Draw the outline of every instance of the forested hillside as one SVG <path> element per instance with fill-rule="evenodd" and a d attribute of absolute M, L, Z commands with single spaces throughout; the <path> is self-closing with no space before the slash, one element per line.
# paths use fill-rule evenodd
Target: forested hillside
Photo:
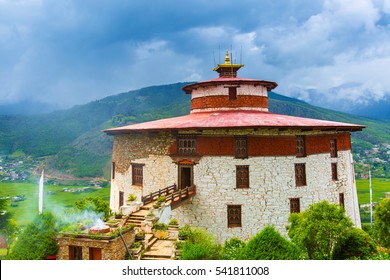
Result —
<path fill-rule="evenodd" d="M 20 152 L 37 157 L 44 157 L 47 168 L 78 177 L 103 177 L 104 171 L 108 174 L 112 143 L 112 138 L 101 132 L 105 128 L 169 117 L 184 115 L 189 112 L 190 97 L 180 89 L 188 83 L 178 83 L 169 85 L 154 86 L 115 95 L 83 105 L 76 106 L 68 110 L 58 111 L 52 113 L 32 116 L 0 116 L 0 154 L 7 155 Z M 269 107 L 271 112 L 290 115 L 361 124 L 369 127 L 362 132 L 353 133 L 353 145 L 355 154 L 364 154 L 364 150 L 372 148 L 376 144 L 390 143 L 390 121 L 382 121 L 354 116 L 313 106 L 301 101 L 270 92 L 269 97 Z"/>

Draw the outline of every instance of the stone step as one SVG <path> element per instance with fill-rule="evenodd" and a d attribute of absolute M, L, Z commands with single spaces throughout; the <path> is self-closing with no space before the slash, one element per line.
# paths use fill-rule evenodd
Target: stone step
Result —
<path fill-rule="evenodd" d="M 141 221 L 137 221 L 130 220 L 126 221 L 125 225 L 134 224 L 136 226 L 141 226 Z"/>
<path fill-rule="evenodd" d="M 150 248 L 159 240 L 157 238 L 153 236 L 153 238 L 148 242 L 147 249 L 150 250 Z"/>
<path fill-rule="evenodd" d="M 129 219 L 136 220 L 140 220 L 141 221 L 145 220 L 145 217 L 144 216 L 140 216 L 132 215 L 127 218 Z"/>
<path fill-rule="evenodd" d="M 130 217 L 126 220 L 128 221 L 132 220 L 130 221 L 136 221 L 141 222 L 145 220 L 144 218 L 134 217 Z"/>
<path fill-rule="evenodd" d="M 150 257 L 148 256 L 144 256 L 143 255 L 142 260 L 170 260 L 171 258 L 171 256 L 167 257 L 163 256 L 156 256 L 152 257 L 154 256 Z"/>

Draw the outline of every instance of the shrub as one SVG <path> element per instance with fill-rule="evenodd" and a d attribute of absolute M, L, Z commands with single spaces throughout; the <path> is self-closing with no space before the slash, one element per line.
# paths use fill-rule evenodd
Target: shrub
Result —
<path fill-rule="evenodd" d="M 169 225 L 178 225 L 178 220 L 176 219 L 172 219 L 169 223 Z"/>
<path fill-rule="evenodd" d="M 307 252 L 309 259 L 332 259 L 332 252 L 336 243 L 344 236 L 347 230 L 351 228 L 353 224 L 349 218 L 345 214 L 345 210 L 337 205 L 330 204 L 326 200 L 312 205 L 306 210 L 300 213 L 294 213 L 290 215 L 289 220 L 291 224 L 288 228 L 288 235 L 294 243 Z"/>
<path fill-rule="evenodd" d="M 165 196 L 161 196 L 159 197 L 158 197 L 157 201 L 161 203 L 160 204 L 165 202 L 166 201 L 166 197 Z"/>
<path fill-rule="evenodd" d="M 185 226 L 179 229 L 178 234 L 179 239 L 184 240 L 188 239 L 188 238 L 191 233 L 191 227 L 189 225 L 185 225 Z"/>
<path fill-rule="evenodd" d="M 241 250 L 245 247 L 245 242 L 241 240 L 238 238 L 232 238 L 229 240 L 225 241 L 225 243 L 221 253 L 221 259 L 226 260 L 238 260 L 240 255 Z"/>
<path fill-rule="evenodd" d="M 18 238 L 13 248 L 9 257 L 10 259 L 21 260 L 39 260 L 43 259 L 47 256 L 51 255 L 55 255 L 58 249 L 56 238 L 58 231 L 56 227 L 56 221 L 53 215 L 49 212 L 45 212 L 42 214 L 37 216 L 25 229 Z"/>
<path fill-rule="evenodd" d="M 333 253 L 333 259 L 337 260 L 352 259 L 367 259 L 377 252 L 376 244 L 369 235 L 369 234 L 362 230 L 357 228 L 353 228 L 348 230 L 343 238 L 340 238 L 335 247 Z"/>
<path fill-rule="evenodd" d="M 88 197 L 84 199 L 76 202 L 75 203 L 75 208 L 79 210 L 89 210 L 95 212 L 99 214 L 103 214 L 105 219 L 107 219 L 111 216 L 111 212 L 108 201 L 104 201 L 102 198 L 98 197 Z"/>
<path fill-rule="evenodd" d="M 139 249 L 137 248 L 141 247 L 142 244 L 140 242 L 136 242 L 132 244 L 134 245 L 131 246 L 131 249 Z"/>
<path fill-rule="evenodd" d="M 295 260 L 304 259 L 304 254 L 302 254 L 302 250 L 297 246 L 282 236 L 271 226 L 267 226 L 260 232 L 250 239 L 244 248 L 240 251 L 239 259 L 244 260 Z"/>
<path fill-rule="evenodd" d="M 186 225 L 182 231 L 182 234 L 186 234 L 187 238 L 182 247 L 181 258 L 183 260 L 214 260 L 219 259 L 221 250 L 221 246 L 217 243 L 214 237 L 204 229 L 192 228 Z M 180 235 L 180 229 L 179 232 Z"/>
<path fill-rule="evenodd" d="M 374 234 L 376 238 L 381 245 L 385 247 L 390 248 L 390 198 L 386 198 L 381 200 L 375 208 L 374 217 Z"/>
<path fill-rule="evenodd" d="M 157 223 L 153 225 L 153 229 L 162 230 L 167 230 L 168 228 L 168 226 L 166 224 L 162 223 Z"/>
<path fill-rule="evenodd" d="M 128 197 L 128 201 L 136 201 L 137 197 L 137 196 L 133 194 L 129 194 Z"/>

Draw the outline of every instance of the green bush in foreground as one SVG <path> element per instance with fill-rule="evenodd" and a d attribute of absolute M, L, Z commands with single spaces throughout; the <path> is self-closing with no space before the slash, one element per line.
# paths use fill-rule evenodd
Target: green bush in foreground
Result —
<path fill-rule="evenodd" d="M 241 250 L 240 254 L 239 259 L 244 260 L 294 260 L 305 259 L 300 248 L 282 236 L 272 226 L 268 226 L 260 232 L 257 235 L 250 239 L 246 246 Z"/>
<path fill-rule="evenodd" d="M 221 259 L 226 260 L 238 260 L 242 249 L 246 246 L 245 242 L 238 238 L 232 238 L 229 240 L 225 241 L 221 254 Z"/>
<path fill-rule="evenodd" d="M 289 220 L 291 224 L 288 228 L 288 235 L 294 243 L 307 252 L 309 258 L 320 260 L 332 259 L 333 250 L 337 242 L 343 238 L 348 230 L 354 225 L 349 218 L 345 215 L 345 210 L 337 205 L 331 204 L 325 200 L 311 205 L 308 209 L 300 213 L 294 213 L 290 215 Z"/>
<path fill-rule="evenodd" d="M 9 259 L 22 260 L 39 260 L 43 259 L 47 256 L 51 255 L 55 255 L 58 249 L 56 238 L 58 232 L 56 228 L 56 221 L 54 216 L 49 212 L 45 212 L 42 214 L 37 216 L 32 223 L 28 224 L 25 230 L 21 234 L 18 238 L 9 256 Z"/>
<path fill-rule="evenodd" d="M 390 198 L 386 198 L 382 200 L 381 200 L 375 208 L 374 217 L 374 234 L 376 238 L 381 245 L 385 247 L 390 248 Z"/>
<path fill-rule="evenodd" d="M 205 230 L 186 226 L 184 230 L 186 234 L 186 240 L 182 246 L 181 259 L 184 260 L 216 260 L 220 258 L 221 247 L 216 241 L 213 235 L 212 235 Z"/>
<path fill-rule="evenodd" d="M 368 259 L 373 256 L 373 254 L 377 253 L 377 247 L 375 243 L 369 235 L 369 234 L 362 230 L 358 228 L 352 228 L 347 231 L 343 237 L 337 243 L 334 249 L 333 254 L 333 259 L 337 260 L 352 259 Z"/>

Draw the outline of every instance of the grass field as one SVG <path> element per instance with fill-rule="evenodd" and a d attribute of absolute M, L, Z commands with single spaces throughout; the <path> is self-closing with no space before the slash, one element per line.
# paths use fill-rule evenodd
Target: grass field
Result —
<path fill-rule="evenodd" d="M 7 196 L 11 197 L 16 196 L 25 196 L 27 200 L 11 203 L 15 206 L 8 209 L 13 213 L 13 217 L 19 226 L 27 225 L 38 213 L 38 184 L 20 183 L 8 183 L 0 182 L 0 196 L 6 197 Z M 44 185 L 44 191 L 43 210 L 47 209 L 55 211 L 61 211 L 63 208 L 72 206 L 77 201 L 89 196 L 93 197 L 98 196 L 105 200 L 109 201 L 110 191 L 109 187 L 97 189 L 92 188 L 82 192 L 64 192 L 63 189 L 66 188 L 70 190 L 73 189 L 80 189 L 83 187 L 77 186 L 58 186 Z"/>
<path fill-rule="evenodd" d="M 18 183 L 6 183 L 2 182 L 0 185 L 0 196 L 20 196 L 24 195 L 27 199 L 23 201 L 13 203 L 16 207 L 9 207 L 9 210 L 14 213 L 14 218 L 18 224 L 18 225 L 23 226 L 32 221 L 38 211 L 38 184 Z M 45 185 L 44 190 L 44 209 L 48 209 L 56 211 L 73 205 L 75 201 L 80 200 L 89 196 L 98 196 L 105 200 L 109 201 L 110 188 L 92 189 L 82 192 L 63 192 L 63 188 L 74 189 L 80 189 L 80 186 L 57 186 Z M 372 178 L 373 198 L 374 202 L 384 198 L 386 192 L 390 192 L 390 179 L 382 179 Z M 356 181 L 359 204 L 365 204 L 369 203 L 369 184 L 368 180 L 358 179 Z"/>
<path fill-rule="evenodd" d="M 385 197 L 386 192 L 390 192 L 390 179 L 386 179 L 374 178 L 372 180 L 372 191 L 373 199 L 372 197 L 373 202 L 377 202 L 381 199 Z M 368 179 L 357 179 L 356 182 L 358 197 L 359 204 L 369 204 L 370 200 L 370 196 L 369 181 Z"/>

